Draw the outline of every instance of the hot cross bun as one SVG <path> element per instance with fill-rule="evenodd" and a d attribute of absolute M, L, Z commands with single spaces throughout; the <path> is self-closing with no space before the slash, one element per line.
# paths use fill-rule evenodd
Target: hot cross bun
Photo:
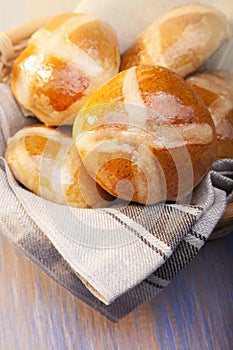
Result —
<path fill-rule="evenodd" d="M 213 7 L 196 3 L 192 3 L 175 7 L 166 13 L 148 27 L 140 34 L 132 45 L 122 56 L 121 71 L 135 65 L 145 64 L 154 65 L 160 65 L 171 69 L 183 77 L 193 72 L 203 64 L 224 41 L 230 37 L 230 32 L 227 20 L 225 14 Z"/>
<path fill-rule="evenodd" d="M 103 188 L 111 194 L 126 200 L 131 200 L 144 204 L 150 204 L 165 200 L 175 200 L 183 197 L 192 191 L 195 186 L 199 184 L 216 157 L 216 131 L 210 113 L 201 99 L 196 93 L 182 78 L 172 71 L 166 68 L 158 66 L 138 66 L 121 72 L 95 91 L 76 117 L 73 129 L 74 139 L 80 156 L 88 172 L 99 184 Z"/>
<path fill-rule="evenodd" d="M 196 90 L 208 108 L 214 122 L 216 128 L 218 144 L 217 153 L 217 159 L 226 158 L 233 158 L 233 73 L 231 72 L 220 70 L 216 70 L 212 71 L 205 71 L 194 74 L 185 80 Z"/>
<path fill-rule="evenodd" d="M 85 14 L 66 13 L 54 17 L 50 22 L 35 33 L 31 37 L 26 48 L 19 57 L 15 60 L 12 71 L 11 84 L 14 95 L 21 106 L 35 114 L 45 125 L 56 126 L 62 124 L 72 124 L 75 116 L 77 112 L 86 101 L 89 95 L 99 86 L 118 72 L 120 60 L 118 42 L 115 32 L 110 25 L 97 19 L 96 17 Z"/>
<path fill-rule="evenodd" d="M 75 146 L 74 147 L 72 136 L 68 129 L 61 128 L 57 129 L 39 124 L 25 127 L 17 132 L 13 137 L 9 139 L 5 154 L 5 158 L 15 178 L 29 190 L 45 199 L 57 203 L 74 207 L 87 208 L 107 206 L 111 198 L 107 193 L 98 186 L 86 171 L 82 163 Z"/>

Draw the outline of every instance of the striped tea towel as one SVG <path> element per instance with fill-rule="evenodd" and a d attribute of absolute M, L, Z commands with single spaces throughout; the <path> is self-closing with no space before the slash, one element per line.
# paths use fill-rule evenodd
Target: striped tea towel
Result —
<path fill-rule="evenodd" d="M 117 321 L 138 306 L 156 295 L 173 279 L 176 274 L 192 260 L 204 243 L 223 214 L 227 202 L 233 201 L 233 158 L 217 161 L 193 194 L 191 204 L 161 204 L 150 206 L 131 204 L 114 208 L 96 209 L 74 209 L 49 202 L 31 193 L 19 185 L 12 176 L 4 160 L 4 151 L 7 139 L 23 126 L 36 121 L 30 118 L 24 118 L 7 85 L 0 84 L 0 231 L 50 276 L 73 294 L 104 314 L 113 321 Z"/>

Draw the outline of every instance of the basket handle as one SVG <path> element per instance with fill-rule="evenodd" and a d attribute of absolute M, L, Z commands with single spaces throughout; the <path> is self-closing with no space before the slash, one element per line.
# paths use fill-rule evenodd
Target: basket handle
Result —
<path fill-rule="evenodd" d="M 22 41 L 27 39 L 37 30 L 46 24 L 51 18 L 51 16 L 47 16 L 42 18 L 36 19 L 20 26 L 10 30 L 6 32 L 12 44 L 15 45 Z"/>
<path fill-rule="evenodd" d="M 20 26 L 10 30 L 7 32 L 0 32 L 0 82 L 6 82 L 9 80 L 10 70 L 13 60 L 19 55 L 22 50 L 26 47 L 27 41 L 35 31 L 39 29 L 43 26 L 48 23 L 52 16 L 49 16 L 37 19 L 36 19 Z"/>

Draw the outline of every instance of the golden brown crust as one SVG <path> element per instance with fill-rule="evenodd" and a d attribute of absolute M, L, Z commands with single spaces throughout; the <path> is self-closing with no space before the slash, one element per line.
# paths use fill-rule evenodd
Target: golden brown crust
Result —
<path fill-rule="evenodd" d="M 189 89 L 180 77 L 172 71 L 159 66 L 154 67 L 153 69 L 149 66 L 141 66 L 137 71 L 137 79 L 141 95 L 146 107 L 161 113 L 168 118 L 170 124 L 182 124 L 187 123 L 191 120 L 193 122 L 199 122 L 200 120 L 203 122 L 209 121 L 209 116 L 202 104 L 197 98 L 196 94 L 193 91 L 193 89 Z M 181 105 L 181 109 L 177 110 L 177 105 Z M 186 105 L 187 109 L 184 109 Z"/>
<path fill-rule="evenodd" d="M 46 199 L 60 204 L 83 208 L 102 207 L 107 206 L 112 199 L 103 189 L 99 187 L 86 171 L 77 152 L 72 140 L 71 132 L 67 130 L 50 128 L 40 124 L 26 127 L 17 132 L 9 141 L 5 153 L 5 158 L 15 178 L 27 188 L 34 193 Z"/>
<path fill-rule="evenodd" d="M 135 65 L 145 64 L 152 65 L 161 65 L 171 69 L 183 77 L 194 71 L 203 64 L 222 43 L 225 40 L 229 38 L 230 33 L 226 17 L 221 11 L 209 6 L 194 3 L 192 4 L 185 4 L 172 9 L 143 31 L 136 39 L 130 48 L 122 55 L 121 70 L 127 69 Z"/>
<path fill-rule="evenodd" d="M 134 44 L 125 51 L 121 56 L 120 72 L 130 68 L 134 66 L 138 66 L 142 64 L 148 64 L 143 62 L 142 58 L 146 56 L 146 43 L 141 40 L 136 40 Z"/>
<path fill-rule="evenodd" d="M 116 35 L 112 27 L 90 15 L 69 13 L 56 16 L 45 26 L 36 32 L 30 39 L 27 47 L 15 61 L 12 70 L 11 84 L 13 93 L 21 106 L 35 114 L 41 121 L 47 125 L 56 126 L 62 124 L 73 124 L 74 116 L 85 103 L 89 95 L 99 86 L 118 72 L 119 68 L 119 49 Z"/>
<path fill-rule="evenodd" d="M 94 20 L 88 24 L 89 25 L 84 24 L 78 28 L 73 31 L 69 33 L 68 37 L 70 42 L 71 42 L 85 52 L 90 55 L 91 53 L 92 58 L 104 66 L 104 62 L 106 59 L 106 54 L 114 59 L 116 55 L 115 51 L 118 44 L 115 34 L 107 23 L 100 22 L 99 20 Z M 118 65 L 118 62 L 115 62 L 115 65 Z"/>
<path fill-rule="evenodd" d="M 206 71 L 199 73 L 195 73 L 186 80 L 197 92 L 207 106 L 212 117 L 216 128 L 218 144 L 217 159 L 226 158 L 233 158 L 233 73 L 220 70 L 216 70 L 214 71 Z"/>
<path fill-rule="evenodd" d="M 90 83 L 90 79 L 86 76 L 78 69 L 74 69 L 73 65 L 69 63 L 54 56 L 50 56 L 44 63 L 48 69 L 51 73 L 49 78 L 43 81 L 43 77 L 37 77 L 34 85 L 31 89 L 32 96 L 36 95 L 38 96 L 43 95 L 49 98 L 50 104 L 54 111 L 58 112 L 62 112 L 66 111 L 69 107 L 83 96 L 83 92 L 86 90 Z"/>
<path fill-rule="evenodd" d="M 218 94 L 214 93 L 214 92 L 199 86 L 196 84 L 191 84 L 192 86 L 198 94 L 202 99 L 208 108 L 214 101 L 215 101 L 219 98 Z"/>
<path fill-rule="evenodd" d="M 161 52 L 163 53 L 171 46 L 180 39 L 180 38 L 187 27 L 191 25 L 196 25 L 200 23 L 205 15 L 206 14 L 191 12 L 193 13 L 188 13 L 184 15 L 180 15 L 176 17 L 172 18 L 169 18 L 165 21 L 160 24 L 160 30 L 161 48 Z"/>
<path fill-rule="evenodd" d="M 214 125 L 211 117 L 203 102 L 193 89 L 186 84 L 183 79 L 173 72 L 165 68 L 157 66 L 138 66 L 120 73 L 94 92 L 77 117 L 73 128 L 73 132 L 77 148 L 88 172 L 107 191 L 113 195 L 128 200 L 149 204 L 164 200 L 174 200 L 187 194 L 199 183 L 215 159 L 216 155 L 216 135 Z M 112 91 L 108 100 L 105 95 L 104 91 Z"/>
<path fill-rule="evenodd" d="M 124 101 L 123 91 L 122 90 L 123 82 L 125 78 L 125 72 L 121 72 L 117 75 L 117 79 L 118 83 L 114 85 L 115 84 L 111 84 L 111 89 L 109 89 L 109 82 L 107 82 L 101 86 L 101 88 L 96 94 L 95 90 L 91 95 L 87 101 L 86 105 L 85 103 L 85 108 L 90 108 L 97 105 L 106 103 L 120 103 Z M 114 76 L 111 80 L 112 80 L 116 79 L 115 78 Z"/>

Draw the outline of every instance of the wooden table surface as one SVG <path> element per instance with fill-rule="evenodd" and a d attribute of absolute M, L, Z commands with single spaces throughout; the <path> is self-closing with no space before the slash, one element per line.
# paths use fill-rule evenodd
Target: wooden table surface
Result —
<path fill-rule="evenodd" d="M 0 236 L 0 350 L 69 350 L 73 349 L 90 350 L 102 349 L 111 350 L 160 349 L 231 350 L 233 342 L 233 263 L 233 233 L 223 238 L 207 243 L 192 263 L 184 270 L 176 278 L 163 292 L 150 302 L 145 304 L 116 324 L 110 322 L 103 316 L 75 298 L 63 288 L 59 286 L 48 277 L 38 267 L 34 265 L 20 252 L 13 247 L 4 237 Z"/>

